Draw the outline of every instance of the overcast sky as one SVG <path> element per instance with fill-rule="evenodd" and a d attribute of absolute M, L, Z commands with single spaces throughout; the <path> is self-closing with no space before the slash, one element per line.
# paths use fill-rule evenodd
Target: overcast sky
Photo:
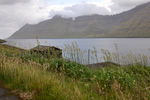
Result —
<path fill-rule="evenodd" d="M 143 3 L 150 2 L 150 0 L 0 0 L 0 37 L 1 39 L 9 37 L 11 35 L 20 28 L 27 23 L 31 24 L 35 24 L 39 22 L 44 20 L 49 19 L 58 14 L 63 16 L 64 17 L 72 17 L 74 18 L 78 16 L 95 14 L 106 15 L 121 13 L 122 12 L 131 9 L 136 6 Z"/>

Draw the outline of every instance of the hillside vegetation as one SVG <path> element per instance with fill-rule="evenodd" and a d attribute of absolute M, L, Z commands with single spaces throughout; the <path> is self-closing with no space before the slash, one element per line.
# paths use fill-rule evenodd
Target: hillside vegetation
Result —
<path fill-rule="evenodd" d="M 41 56 L 35 56 L 30 54 L 29 51 L 17 48 L 7 45 L 0 45 L 0 81 L 2 81 L 5 86 L 15 91 L 12 92 L 18 94 L 23 98 L 29 100 L 119 100 L 117 99 L 124 100 L 150 100 L 150 67 L 141 65 L 141 64 L 122 66 L 115 65 L 110 65 L 104 68 L 97 69 L 89 68 L 83 65 L 78 64 L 61 58 L 49 57 L 48 59 Z"/>
<path fill-rule="evenodd" d="M 82 16 L 78 17 L 73 20 L 72 18 L 61 18 L 63 17 L 57 15 L 53 17 L 53 18 L 39 23 L 34 25 L 27 24 L 25 25 L 11 36 L 10 38 L 13 39 L 22 38 L 20 39 L 26 38 L 24 39 L 32 38 L 36 38 L 37 35 L 40 38 L 46 38 L 44 39 L 51 38 L 81 38 L 100 37 L 150 37 L 149 29 L 150 25 L 149 23 L 150 19 L 150 13 L 149 9 L 150 7 L 150 3 L 148 3 L 136 7 L 128 11 L 124 12 L 120 14 L 108 16 L 107 14 L 106 16 L 100 15 L 96 15 Z"/>
<path fill-rule="evenodd" d="M 135 13 L 133 17 L 128 20 L 121 25 L 116 28 L 116 29 L 112 31 L 110 35 L 107 36 L 118 37 L 150 37 L 150 22 L 149 24 L 150 20 L 150 4 L 146 4 L 144 8 L 140 10 L 136 13 Z"/>

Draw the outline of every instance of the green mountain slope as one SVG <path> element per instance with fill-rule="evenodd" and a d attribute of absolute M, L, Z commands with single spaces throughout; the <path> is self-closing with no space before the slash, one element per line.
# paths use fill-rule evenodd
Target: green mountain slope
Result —
<path fill-rule="evenodd" d="M 59 16 L 56 16 L 53 18 L 52 19 L 41 22 L 36 25 L 31 25 L 27 24 L 24 26 L 19 30 L 13 34 L 10 38 L 36 38 L 37 35 L 39 39 L 40 38 L 72 38 L 89 37 L 95 37 L 108 32 L 114 28 L 119 25 L 124 21 L 122 17 L 118 16 L 106 16 L 96 15 L 93 15 L 89 16 L 83 16 L 79 17 L 74 20 L 73 20 L 70 18 L 63 18 Z M 128 15 L 127 18 L 125 19 L 128 19 Z"/>
<path fill-rule="evenodd" d="M 56 16 L 51 19 L 41 22 L 35 25 L 31 25 L 27 24 L 20 29 L 16 32 L 9 38 L 13 39 L 17 39 L 32 38 L 36 38 L 37 35 L 39 39 L 40 38 L 79 38 L 98 37 L 150 37 L 150 33 L 149 35 L 150 29 L 150 23 L 149 25 L 150 19 L 150 10 L 149 12 L 150 7 L 150 3 L 148 3 L 136 7 L 133 9 L 129 11 L 124 12 L 120 14 L 110 16 L 94 15 L 86 16 L 82 16 L 78 17 L 74 20 L 71 18 L 63 18 L 60 16 Z"/>
<path fill-rule="evenodd" d="M 119 26 L 115 29 L 107 34 L 108 37 L 150 37 L 150 3 L 147 4 L 141 5 L 146 7 L 144 7 L 144 8 L 140 10 L 136 13 L 135 13 L 133 17 L 132 17 L 127 21 L 123 23 L 123 24 Z"/>

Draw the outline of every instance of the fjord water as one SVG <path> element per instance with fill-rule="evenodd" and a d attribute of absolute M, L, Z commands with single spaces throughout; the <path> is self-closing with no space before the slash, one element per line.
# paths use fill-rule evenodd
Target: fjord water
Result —
<path fill-rule="evenodd" d="M 150 38 L 91 38 L 87 39 L 37 39 L 9 39 L 7 40 L 7 44 L 8 44 L 22 48 L 26 49 L 30 49 L 38 45 L 37 41 L 38 41 L 40 45 L 53 46 L 60 47 L 58 48 L 65 49 L 65 44 L 72 44 L 72 42 L 76 42 L 77 43 L 79 48 L 83 51 L 85 51 L 84 57 L 83 58 L 87 61 L 88 54 L 87 51 L 89 50 L 93 51 L 95 46 L 97 52 L 98 58 L 98 62 L 102 62 L 104 61 L 103 57 L 102 57 L 103 55 L 101 51 L 101 49 L 103 49 L 107 50 L 111 53 L 117 53 L 121 56 L 128 55 L 130 53 L 131 55 L 131 53 L 135 55 L 141 54 L 142 55 L 150 56 Z M 90 63 L 97 63 L 97 61 L 93 59 L 90 56 Z M 118 50 L 116 50 L 116 48 L 115 44 L 117 44 Z"/>

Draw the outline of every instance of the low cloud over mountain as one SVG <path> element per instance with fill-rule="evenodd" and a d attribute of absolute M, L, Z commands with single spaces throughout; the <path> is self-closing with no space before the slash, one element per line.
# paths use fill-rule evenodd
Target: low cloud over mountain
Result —
<path fill-rule="evenodd" d="M 18 39 L 26 38 L 27 39 L 32 38 L 36 38 L 37 35 L 39 39 L 40 38 L 79 38 L 98 37 L 150 37 L 150 23 L 149 25 L 150 19 L 150 3 L 146 3 L 136 7 L 135 8 L 117 15 L 95 15 L 90 15 L 82 16 L 78 17 L 73 20 L 72 18 L 64 18 L 60 16 L 56 16 L 51 19 L 43 21 L 35 25 L 27 24 L 21 28 L 21 29 L 14 33 L 10 38 L 16 38 L 14 39 L 20 38 Z"/>
<path fill-rule="evenodd" d="M 60 1 L 63 3 L 56 3 L 59 1 L 57 0 L 56 1 L 55 0 L 56 4 L 53 4 L 53 2 L 55 2 L 51 0 L 0 0 L 0 27 L 0 38 L 5 38 L 11 35 L 12 34 L 21 27 L 27 23 L 32 24 L 34 24 L 47 19 L 51 19 L 54 16 L 58 14 L 62 15 L 64 17 L 75 17 L 85 15 L 90 15 L 94 14 L 105 15 L 116 14 L 130 9 L 140 4 L 148 2 L 149 0 L 127 0 L 129 1 L 121 0 L 82 0 L 84 1 L 81 0 L 76 3 L 71 3 L 71 0 L 69 4 L 64 3 L 62 2 L 65 0 Z"/>

